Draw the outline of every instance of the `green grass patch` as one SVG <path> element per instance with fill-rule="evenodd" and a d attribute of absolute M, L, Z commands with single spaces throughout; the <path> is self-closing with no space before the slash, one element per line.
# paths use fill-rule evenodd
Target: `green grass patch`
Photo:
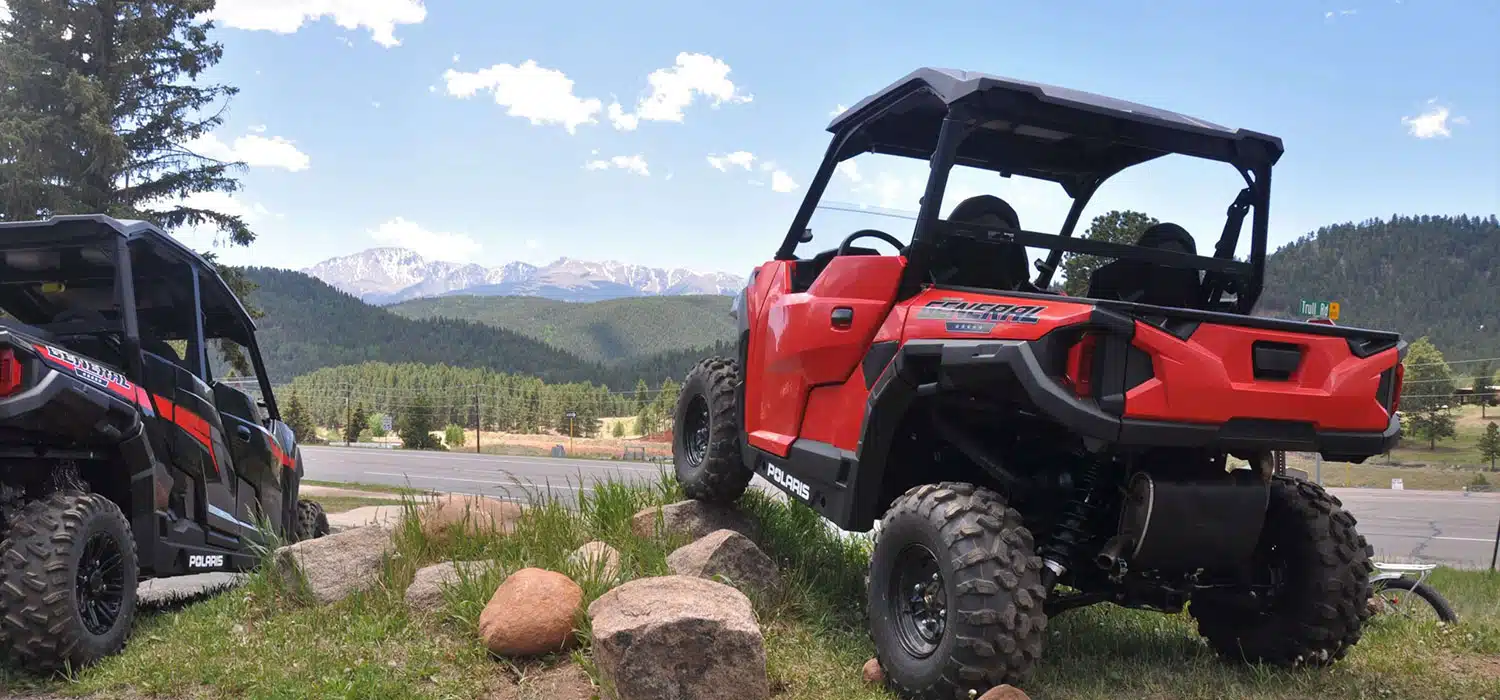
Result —
<path fill-rule="evenodd" d="M 308 479 L 304 479 L 299 483 L 306 485 L 330 487 L 349 490 L 370 492 L 384 494 L 419 496 L 430 492 L 429 490 L 410 487 L 356 482 L 342 482 Z"/>
<path fill-rule="evenodd" d="M 346 512 L 357 508 L 369 506 L 401 505 L 402 501 L 398 498 L 368 498 L 344 496 L 316 496 L 311 499 L 323 506 L 325 512 L 330 514 Z"/>
<path fill-rule="evenodd" d="M 683 498 L 675 481 L 666 475 L 655 483 L 589 482 L 574 505 L 533 493 L 527 514 L 510 536 L 454 534 L 428 538 L 410 518 L 393 532 L 395 548 L 376 587 L 333 606 L 310 606 L 296 588 L 261 570 L 244 585 L 193 603 L 145 611 L 125 653 L 67 679 L 34 679 L 0 671 L 0 691 L 42 690 L 65 695 L 160 696 L 207 695 L 254 698 L 353 697 L 482 698 L 508 679 L 553 664 L 574 661 L 590 673 L 587 616 L 578 616 L 579 650 L 517 665 L 488 655 L 475 633 L 480 612 L 501 580 L 522 567 L 539 567 L 566 572 L 583 586 L 586 604 L 620 582 L 569 566 L 567 556 L 587 541 L 602 540 L 622 552 L 622 579 L 666 574 L 666 556 L 684 541 L 636 537 L 630 521 L 639 510 Z M 1430 581 L 1450 599 L 1463 621 L 1454 627 L 1379 616 L 1346 660 L 1328 670 L 1282 671 L 1223 663 L 1199 640 L 1189 616 L 1129 611 L 1104 605 L 1068 613 L 1051 621 L 1045 657 L 1026 689 L 1036 698 L 1475 698 L 1500 696 L 1500 574 L 1439 569 Z M 864 621 L 864 578 L 872 541 L 866 536 L 841 536 L 809 509 L 751 490 L 741 504 L 761 524 L 760 543 L 780 566 L 786 586 L 775 594 L 751 596 L 766 639 L 769 677 L 777 700 L 875 699 L 895 696 L 862 683 L 859 668 L 873 653 Z M 408 613 L 403 595 L 418 567 L 446 561 L 487 561 L 448 590 L 440 614 L 425 616 Z"/>

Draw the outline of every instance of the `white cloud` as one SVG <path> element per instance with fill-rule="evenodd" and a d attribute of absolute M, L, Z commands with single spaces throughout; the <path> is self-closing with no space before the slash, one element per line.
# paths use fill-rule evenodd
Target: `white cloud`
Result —
<path fill-rule="evenodd" d="M 776 170 L 772 171 L 771 188 L 772 190 L 779 193 L 785 193 L 790 192 L 796 189 L 797 185 L 788 174 L 780 170 Z"/>
<path fill-rule="evenodd" d="M 755 156 L 751 153 L 743 150 L 719 156 L 711 155 L 707 156 L 707 160 L 711 166 L 726 173 L 729 167 L 736 166 L 750 171 L 755 160 Z"/>
<path fill-rule="evenodd" d="M 829 117 L 836 117 L 849 109 L 845 105 L 837 104 L 834 109 L 830 112 Z"/>
<path fill-rule="evenodd" d="M 6 21 L 10 19 L 11 15 L 10 11 L 5 0 L 0 0 L 0 21 Z"/>
<path fill-rule="evenodd" d="M 836 172 L 844 176 L 852 182 L 857 183 L 862 182 L 863 176 L 854 160 L 841 161 L 836 168 Z"/>
<path fill-rule="evenodd" d="M 427 18 L 423 0 L 218 0 L 217 6 L 207 16 L 222 26 L 251 31 L 270 31 L 283 34 L 295 33 L 306 23 L 329 17 L 340 27 L 351 30 L 363 27 L 369 30 L 374 41 L 388 49 L 401 43 L 393 34 L 397 24 L 419 24 Z"/>
<path fill-rule="evenodd" d="M 210 210 L 233 216 L 239 216 L 250 222 L 263 219 L 271 214 L 267 208 L 259 203 L 247 201 L 230 193 L 222 192 L 196 192 L 174 201 L 161 208 L 168 209 L 180 205 L 193 208 Z"/>
<path fill-rule="evenodd" d="M 607 109 L 607 115 L 611 123 L 616 129 L 624 131 L 633 131 L 639 126 L 639 116 L 634 114 L 626 113 L 623 108 L 618 102 L 610 103 Z"/>
<path fill-rule="evenodd" d="M 460 55 L 456 53 L 452 55 L 452 62 L 456 64 L 460 62 Z"/>
<path fill-rule="evenodd" d="M 538 240 L 534 239 L 529 239 L 525 241 L 525 245 L 528 250 L 537 250 L 541 248 L 541 244 Z"/>
<path fill-rule="evenodd" d="M 646 160 L 641 154 L 628 156 L 618 155 L 605 160 L 601 159 L 586 162 L 584 167 L 588 170 L 602 170 L 610 168 L 625 170 L 631 173 L 643 176 L 650 176 Z"/>
<path fill-rule="evenodd" d="M 711 107 L 716 108 L 723 104 L 737 104 L 751 102 L 754 96 L 743 91 L 729 79 L 730 66 L 722 60 L 706 54 L 680 52 L 676 57 L 674 66 L 656 70 L 647 76 L 651 91 L 637 103 L 635 114 L 625 114 L 623 107 L 618 108 L 619 119 L 615 118 L 616 107 L 611 105 L 611 122 L 619 130 L 633 130 L 641 120 L 654 121 L 684 122 L 684 110 L 700 96 L 709 100 Z"/>
<path fill-rule="evenodd" d="M 187 142 L 184 146 L 198 155 L 218 160 L 243 162 L 249 167 L 273 167 L 298 172 L 310 168 L 310 158 L 299 150 L 292 142 L 280 137 L 267 137 L 254 133 L 236 138 L 233 142 L 227 144 L 214 134 L 210 133 Z"/>
<path fill-rule="evenodd" d="M 378 101 L 372 101 L 372 104 L 371 102 L 373 108 L 378 109 L 381 107 L 381 103 Z"/>
<path fill-rule="evenodd" d="M 1416 117 L 1402 117 L 1402 123 L 1406 125 L 1410 134 L 1418 139 L 1446 138 L 1451 136 L 1451 125 L 1463 125 L 1468 123 L 1467 117 L 1459 116 L 1453 116 L 1449 107 L 1438 104 L 1435 98 L 1428 101 L 1428 107 Z"/>
<path fill-rule="evenodd" d="M 595 98 L 583 99 L 573 94 L 574 81 L 560 71 L 541 67 L 532 59 L 518 66 L 499 64 L 474 72 L 463 72 L 450 69 L 443 74 L 448 94 L 460 98 L 469 98 L 481 91 L 491 91 L 496 103 L 507 108 L 507 115 L 528 119 L 532 125 L 561 124 L 570 134 L 575 133 L 578 126 L 597 122 L 594 116 L 602 110 L 602 102 Z"/>
<path fill-rule="evenodd" d="M 349 48 L 353 48 L 354 44 L 353 40 L 345 36 L 340 36 L 335 38 L 338 42 Z"/>
<path fill-rule="evenodd" d="M 471 260 L 482 247 L 477 241 L 464 234 L 428 231 L 418 224 L 399 216 L 383 223 L 368 234 L 379 243 L 410 249 L 427 259 L 454 261 Z"/>
<path fill-rule="evenodd" d="M 249 127 L 249 131 L 256 133 L 263 133 L 267 130 L 265 125 L 253 125 Z"/>

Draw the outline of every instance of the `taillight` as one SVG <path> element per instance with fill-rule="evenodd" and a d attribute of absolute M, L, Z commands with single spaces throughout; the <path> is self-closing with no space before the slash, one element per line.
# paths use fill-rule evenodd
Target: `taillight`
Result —
<path fill-rule="evenodd" d="M 1087 333 L 1069 349 L 1066 373 L 1067 382 L 1071 385 L 1075 394 L 1082 399 L 1092 396 L 1092 383 L 1094 359 L 1099 338 L 1095 334 Z"/>
<path fill-rule="evenodd" d="M 12 348 L 0 349 L 0 397 L 10 396 L 20 389 L 22 385 L 22 375 L 23 369 Z"/>

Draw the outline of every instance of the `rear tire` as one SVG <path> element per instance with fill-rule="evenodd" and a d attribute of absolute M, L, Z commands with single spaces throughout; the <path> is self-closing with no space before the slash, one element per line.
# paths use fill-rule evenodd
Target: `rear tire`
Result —
<path fill-rule="evenodd" d="M 961 482 L 916 486 L 897 499 L 882 520 L 870 566 L 867 603 L 871 636 L 890 685 L 906 698 L 967 700 L 970 688 L 979 693 L 1002 683 L 1023 683 L 1042 654 L 1047 618 L 1044 611 L 1045 590 L 1041 583 L 1042 562 L 1035 552 L 1034 539 L 1016 510 L 1008 508 L 999 494 Z"/>
<path fill-rule="evenodd" d="M 738 366 L 734 361 L 716 357 L 699 361 L 686 377 L 675 409 L 673 429 L 673 454 L 676 476 L 688 498 L 714 503 L 727 504 L 736 501 L 745 491 L 753 475 L 752 469 L 745 465 L 741 451 L 741 412 L 737 402 Z"/>
<path fill-rule="evenodd" d="M 1279 589 L 1269 603 L 1257 603 L 1247 593 L 1231 592 L 1195 595 L 1188 611 L 1197 619 L 1199 631 L 1219 655 L 1228 660 L 1283 666 L 1327 666 L 1343 658 L 1361 637 L 1364 623 L 1368 620 L 1373 548 L 1357 533 L 1355 517 L 1343 509 L 1339 500 L 1314 483 L 1277 476 L 1272 482 L 1269 506 L 1256 555 L 1256 577 L 1265 577 L 1279 569 Z"/>
<path fill-rule="evenodd" d="M 296 533 L 297 541 L 304 541 L 329 535 L 330 528 L 326 513 L 321 505 L 313 501 L 299 500 L 297 508 L 297 524 Z"/>
<path fill-rule="evenodd" d="M 87 666 L 121 651 L 128 637 L 135 617 L 139 571 L 134 537 L 127 519 L 116 504 L 97 494 L 69 490 L 56 492 L 24 506 L 0 546 L 0 654 L 32 672 L 47 672 Z"/>

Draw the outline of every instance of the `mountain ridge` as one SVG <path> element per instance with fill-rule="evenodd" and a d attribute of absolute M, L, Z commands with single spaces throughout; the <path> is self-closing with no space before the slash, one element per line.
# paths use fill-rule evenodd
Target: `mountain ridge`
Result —
<path fill-rule="evenodd" d="M 728 295 L 743 286 L 743 278 L 721 272 L 701 272 L 683 268 L 661 268 L 615 261 L 588 261 L 564 256 L 542 266 L 516 261 L 495 267 L 428 259 L 410 249 L 398 247 L 379 247 L 328 259 L 299 271 L 374 305 L 387 305 L 411 300 L 460 294 L 474 296 L 534 296 L 560 301 L 596 301 L 643 296 Z"/>

